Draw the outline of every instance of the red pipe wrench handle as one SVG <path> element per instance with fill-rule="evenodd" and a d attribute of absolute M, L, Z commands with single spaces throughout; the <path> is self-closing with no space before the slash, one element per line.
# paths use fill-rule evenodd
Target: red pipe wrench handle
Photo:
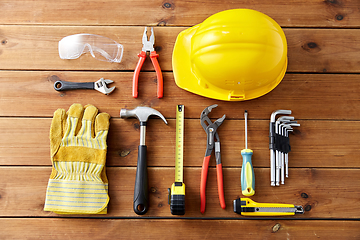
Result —
<path fill-rule="evenodd" d="M 201 202 L 201 213 L 203 213 L 205 212 L 206 198 L 205 194 L 206 190 L 206 186 L 208 169 L 210 159 L 211 155 L 205 157 L 203 162 L 201 174 L 200 192 Z"/>
<path fill-rule="evenodd" d="M 139 74 L 143 65 L 144 62 L 146 58 L 146 52 L 142 51 L 138 55 L 139 59 L 136 67 L 134 73 L 133 77 L 133 81 L 132 96 L 135 98 L 139 97 L 138 96 L 138 82 Z"/>
<path fill-rule="evenodd" d="M 162 98 L 163 96 L 163 78 L 160 66 L 158 62 L 158 59 L 159 55 L 155 52 L 157 51 L 152 51 L 150 54 L 150 58 L 154 67 L 155 71 L 156 71 L 157 79 L 157 96 L 158 98 Z"/>
<path fill-rule="evenodd" d="M 218 192 L 219 196 L 220 204 L 223 209 L 225 209 L 226 205 L 225 204 L 224 194 L 223 183 L 223 178 L 222 165 L 221 163 L 216 165 L 217 173 Z"/>

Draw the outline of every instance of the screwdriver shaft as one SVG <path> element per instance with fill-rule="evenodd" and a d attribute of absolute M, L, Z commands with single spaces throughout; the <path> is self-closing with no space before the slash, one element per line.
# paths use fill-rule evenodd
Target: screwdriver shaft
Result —
<path fill-rule="evenodd" d="M 255 181 L 254 170 L 252 164 L 251 158 L 254 152 L 250 149 L 248 149 L 247 138 L 247 117 L 248 113 L 246 109 L 244 113 L 245 121 L 245 149 L 241 150 L 241 154 L 243 158 L 243 162 L 241 172 L 241 184 L 242 194 L 246 196 L 251 196 L 255 194 Z"/>
<path fill-rule="evenodd" d="M 244 113 L 245 121 L 245 149 L 248 149 L 247 140 L 247 117 L 248 113 L 246 109 Z"/>

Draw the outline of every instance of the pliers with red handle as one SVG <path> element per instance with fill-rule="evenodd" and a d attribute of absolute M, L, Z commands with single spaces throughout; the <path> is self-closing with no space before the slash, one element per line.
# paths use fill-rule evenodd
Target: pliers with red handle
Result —
<path fill-rule="evenodd" d="M 201 176 L 200 192 L 201 202 L 201 213 L 205 213 L 205 207 L 206 199 L 205 195 L 206 187 L 207 176 L 209 163 L 212 151 L 215 148 L 216 165 L 217 173 L 218 193 L 221 207 L 225 210 L 225 205 L 223 185 L 223 178 L 221 158 L 220 149 L 220 140 L 217 132 L 217 128 L 222 124 L 225 119 L 226 115 L 218 119 L 213 123 L 208 116 L 212 109 L 219 105 L 215 104 L 204 109 L 201 114 L 200 119 L 201 124 L 205 131 L 207 135 L 207 146 L 205 155 L 202 167 Z"/>
<path fill-rule="evenodd" d="M 157 77 L 157 97 L 162 99 L 163 95 L 163 78 L 161 70 L 157 59 L 159 55 L 158 55 L 154 49 L 154 45 L 155 39 L 153 27 L 151 27 L 151 34 L 149 39 L 148 41 L 147 34 L 147 27 L 145 27 L 144 33 L 142 38 L 143 48 L 142 46 L 142 50 L 139 55 L 138 53 L 139 60 L 135 69 L 133 79 L 133 85 L 132 94 L 134 98 L 138 98 L 138 79 L 140 71 L 146 58 L 148 51 L 150 54 L 150 58 L 155 69 Z"/>

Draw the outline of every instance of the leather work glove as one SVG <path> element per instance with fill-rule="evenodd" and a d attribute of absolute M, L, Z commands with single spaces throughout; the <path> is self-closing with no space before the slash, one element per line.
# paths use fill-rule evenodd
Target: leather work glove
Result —
<path fill-rule="evenodd" d="M 105 169 L 107 147 L 106 140 L 108 132 L 110 115 L 106 113 L 102 113 L 98 114 L 98 109 L 92 105 L 87 105 L 84 107 L 80 104 L 73 104 L 66 113 L 64 109 L 56 110 L 53 117 L 50 130 L 50 141 L 52 168 L 52 172 L 48 183 L 44 211 L 52 211 L 59 214 L 106 214 L 109 200 L 108 191 L 108 182 Z"/>

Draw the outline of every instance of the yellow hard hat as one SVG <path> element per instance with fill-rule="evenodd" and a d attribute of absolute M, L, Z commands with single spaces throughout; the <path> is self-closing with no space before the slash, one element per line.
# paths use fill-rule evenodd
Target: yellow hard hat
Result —
<path fill-rule="evenodd" d="M 246 9 L 233 9 L 217 13 L 209 17 L 202 23 L 182 31 L 177 37 L 173 51 L 172 62 L 175 81 L 179 87 L 199 95 L 215 99 L 231 101 L 237 101 L 253 99 L 268 93 L 280 83 L 285 74 L 287 66 L 287 44 L 284 32 L 278 24 L 270 17 L 257 11 Z"/>

